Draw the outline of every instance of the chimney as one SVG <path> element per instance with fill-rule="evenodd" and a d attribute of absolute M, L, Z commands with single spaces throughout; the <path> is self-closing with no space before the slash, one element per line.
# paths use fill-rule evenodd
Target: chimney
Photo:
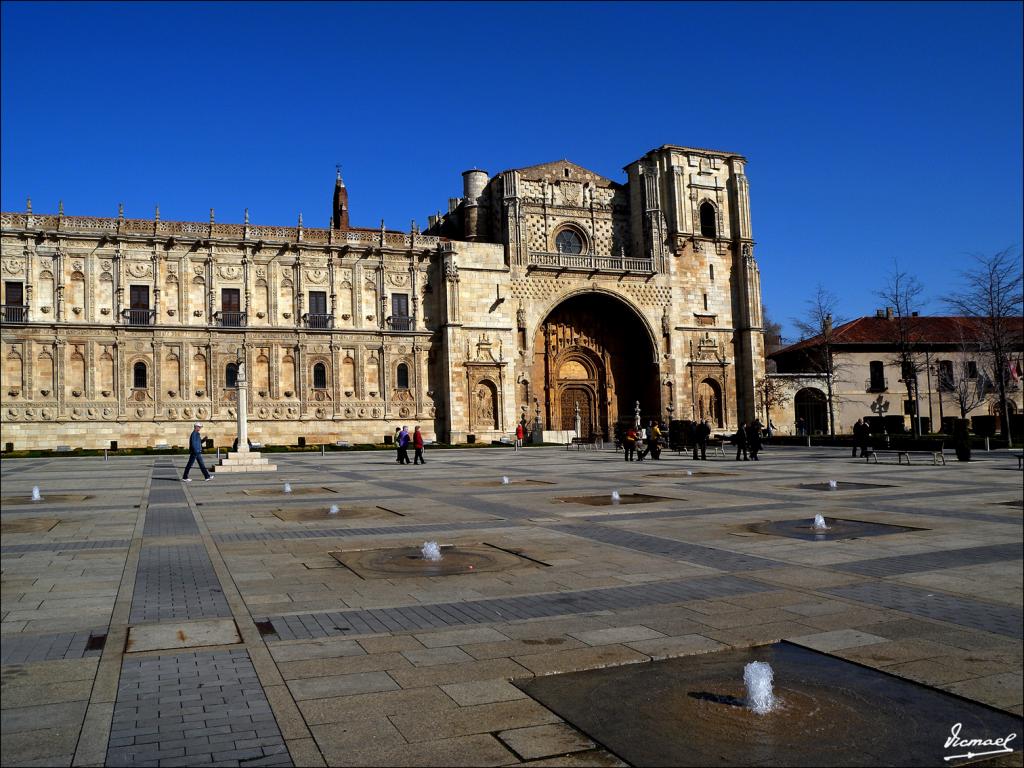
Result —
<path fill-rule="evenodd" d="M 827 335 L 831 335 L 833 328 L 833 318 L 831 314 L 827 314 L 824 319 L 823 328 L 824 326 L 824 333 Z"/>
<path fill-rule="evenodd" d="M 894 320 L 894 312 L 892 307 L 885 307 L 885 316 L 887 320 Z"/>
<path fill-rule="evenodd" d="M 912 311 L 911 316 L 917 318 L 919 315 L 918 311 Z"/>
<path fill-rule="evenodd" d="M 883 318 L 885 317 L 885 313 L 883 309 L 876 309 L 876 318 Z"/>

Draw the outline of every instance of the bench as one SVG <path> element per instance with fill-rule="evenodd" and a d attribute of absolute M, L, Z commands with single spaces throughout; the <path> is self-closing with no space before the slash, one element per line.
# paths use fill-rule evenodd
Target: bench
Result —
<path fill-rule="evenodd" d="M 566 444 L 566 451 L 572 446 L 576 446 L 578 451 L 582 448 L 585 449 L 591 448 L 596 450 L 599 449 L 599 438 L 593 435 L 589 437 L 573 437 L 570 442 Z"/>
<path fill-rule="evenodd" d="M 878 464 L 878 453 L 887 454 L 896 453 L 899 465 L 905 457 L 909 466 L 911 462 L 911 454 L 922 454 L 931 456 L 933 465 L 946 464 L 944 454 L 944 443 L 940 441 L 919 441 L 914 443 L 902 443 L 894 442 L 886 449 L 878 449 L 869 445 L 864 450 L 864 456 L 866 463 L 874 459 L 874 463 Z"/>
<path fill-rule="evenodd" d="M 707 453 L 714 455 L 718 455 L 724 458 L 726 455 L 724 448 L 725 441 L 721 438 L 708 438 L 707 443 Z M 699 444 L 694 444 L 691 449 L 692 451 L 691 455 L 697 455 L 700 451 Z"/>

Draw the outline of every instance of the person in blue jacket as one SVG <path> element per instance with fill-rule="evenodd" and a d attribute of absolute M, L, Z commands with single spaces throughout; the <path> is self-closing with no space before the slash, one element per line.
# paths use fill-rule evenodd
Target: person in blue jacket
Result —
<path fill-rule="evenodd" d="M 192 482 L 188 476 L 193 464 L 197 462 L 204 476 L 205 481 L 209 481 L 211 476 L 205 465 L 202 455 L 202 440 L 201 433 L 202 423 L 196 422 L 189 439 L 189 457 L 182 478 L 183 482 Z"/>

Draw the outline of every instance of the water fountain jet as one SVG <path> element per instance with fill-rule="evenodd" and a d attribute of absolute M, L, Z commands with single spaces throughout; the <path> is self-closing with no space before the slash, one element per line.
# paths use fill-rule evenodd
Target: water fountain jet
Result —
<path fill-rule="evenodd" d="M 291 494 L 292 492 L 292 488 L 289 482 L 284 483 L 284 493 L 287 494 Z"/>
<path fill-rule="evenodd" d="M 510 484 L 510 481 L 508 476 L 502 476 L 501 481 L 502 485 L 506 485 Z"/>
<path fill-rule="evenodd" d="M 828 484 L 829 490 L 837 490 L 838 484 L 836 480 L 832 479 L 827 482 L 829 483 Z"/>
<path fill-rule="evenodd" d="M 32 502 L 38 502 L 43 500 L 41 496 L 39 486 L 33 486 L 32 491 Z"/>
<path fill-rule="evenodd" d="M 824 531 L 829 530 L 829 526 L 828 526 L 824 517 L 820 514 L 816 514 L 812 526 L 812 528 L 817 531 Z"/>
<path fill-rule="evenodd" d="M 611 500 L 614 505 L 620 503 L 621 497 L 619 491 L 613 490 L 611 494 Z"/>
<path fill-rule="evenodd" d="M 771 667 L 767 662 L 756 661 L 746 664 L 744 670 L 744 683 L 746 690 L 746 704 L 755 714 L 762 715 L 772 712 L 777 707 L 777 701 L 773 692 L 773 672 Z"/>
<path fill-rule="evenodd" d="M 336 505 L 331 505 L 328 511 L 329 516 L 330 515 L 337 515 L 339 512 L 339 507 Z"/>
<path fill-rule="evenodd" d="M 421 548 L 421 555 L 424 560 L 433 561 L 439 561 L 443 558 L 439 544 L 435 541 L 428 541 L 423 544 Z"/>

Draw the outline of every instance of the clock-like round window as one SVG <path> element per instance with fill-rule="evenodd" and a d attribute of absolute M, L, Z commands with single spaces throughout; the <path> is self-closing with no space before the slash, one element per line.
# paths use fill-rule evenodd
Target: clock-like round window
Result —
<path fill-rule="evenodd" d="M 580 254 L 583 249 L 583 243 L 581 237 L 575 232 L 569 229 L 565 229 L 558 233 L 555 241 L 557 252 L 561 254 Z"/>

